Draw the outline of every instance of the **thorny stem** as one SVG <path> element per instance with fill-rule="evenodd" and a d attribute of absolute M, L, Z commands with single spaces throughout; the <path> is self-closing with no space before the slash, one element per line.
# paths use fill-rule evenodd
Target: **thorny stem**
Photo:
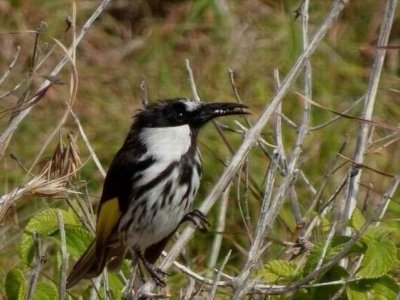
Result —
<path fill-rule="evenodd" d="M 224 260 L 221 265 L 221 266 L 216 275 L 210 294 L 208 299 L 213 300 L 215 296 L 217 289 L 218 285 L 217 284 L 220 279 L 222 272 L 229 259 L 232 252 L 232 250 L 229 250 Z"/>
<path fill-rule="evenodd" d="M 60 233 L 60 238 L 61 242 L 60 246 L 61 258 L 60 277 L 59 288 L 59 300 L 61 300 L 65 299 L 66 293 L 66 283 L 68 267 L 68 255 L 66 243 L 66 236 L 65 232 L 63 216 L 62 215 L 61 210 L 57 210 L 57 215 Z"/>
<path fill-rule="evenodd" d="M 302 120 L 292 153 L 289 159 L 287 170 L 284 179 L 271 203 L 267 203 L 268 205 L 264 214 L 264 202 L 262 207 L 257 228 L 256 236 L 250 249 L 247 263 L 234 282 L 234 294 L 232 299 L 241 299 L 252 285 L 248 283 L 248 278 L 251 270 L 255 265 L 262 237 L 266 234 L 267 230 L 271 228 L 273 223 L 277 216 L 283 204 L 287 191 L 292 189 L 298 170 L 297 171 L 298 160 L 302 151 L 302 146 L 309 129 L 310 110 L 311 104 L 304 102 L 304 107 Z M 309 1 L 305 0 L 302 5 L 303 35 L 303 50 L 306 51 L 308 44 L 308 7 Z M 311 99 L 311 66 L 308 58 L 304 61 L 305 67 L 305 93 Z M 297 219 L 301 219 L 299 206 L 297 201 L 292 201 L 293 210 L 297 213 Z M 271 198 L 272 194 L 272 185 L 271 188 L 269 197 Z M 279 86 L 278 93 L 279 95 Z"/>
<path fill-rule="evenodd" d="M 279 152 L 279 156 L 281 161 L 282 161 L 282 174 L 286 174 L 287 168 L 287 161 L 284 144 L 283 142 L 282 127 L 282 102 L 280 102 L 277 107 L 275 114 L 275 124 L 274 129 L 275 127 L 274 136 L 276 145 Z M 274 74 L 275 90 L 278 91 L 280 86 L 280 82 L 279 73 L 278 69 L 274 69 Z"/>
<path fill-rule="evenodd" d="M 220 251 L 222 243 L 222 239 L 223 237 L 221 233 L 225 230 L 225 223 L 228 205 L 231 183 L 226 190 L 224 192 L 222 196 L 221 202 L 218 214 L 218 219 L 216 229 L 217 234 L 216 234 L 212 245 L 209 259 L 208 264 L 208 269 L 212 269 L 216 265 L 217 261 Z"/>
<path fill-rule="evenodd" d="M 311 281 L 321 276 L 344 257 L 345 257 L 354 245 L 369 227 L 374 222 L 377 220 L 384 210 L 388 202 L 392 198 L 400 183 L 400 173 L 394 177 L 392 182 L 384 193 L 382 194 L 380 203 L 376 209 L 376 213 L 369 217 L 361 229 L 353 234 L 348 242 L 344 244 L 342 250 L 333 257 L 325 264 L 321 265 L 311 272 L 302 278 L 294 282 L 287 285 L 282 285 L 262 284 L 255 282 L 250 282 L 248 285 L 247 293 L 257 293 L 266 295 L 283 294 L 297 289 L 301 287 L 310 288 L 321 286 L 342 285 L 359 280 L 359 278 L 352 278 L 344 280 L 311 284 L 309 284 Z M 205 284 L 211 285 L 215 284 L 212 280 L 205 278 L 190 270 L 184 266 L 174 261 L 175 266 L 193 278 Z M 222 273 L 220 274 L 228 280 L 224 281 L 218 281 L 217 286 L 234 286 L 233 283 L 236 278 Z"/>
<path fill-rule="evenodd" d="M 396 12 L 397 0 L 387 0 L 385 8 L 382 18 L 383 22 L 381 26 L 379 37 L 376 49 L 376 53 L 370 76 L 368 87 L 366 94 L 363 111 L 362 110 L 361 118 L 367 120 L 371 120 L 383 66 L 386 52 L 385 46 L 387 45 L 389 38 L 394 18 Z M 363 164 L 365 150 L 367 149 L 368 137 L 371 128 L 369 124 L 365 123 L 361 123 L 358 130 L 357 137 L 356 147 L 354 152 L 353 159 L 356 163 L 349 169 L 349 174 L 351 174 L 349 183 L 344 201 L 344 206 L 342 209 L 342 217 L 343 223 L 350 219 L 356 205 L 359 187 L 358 183 L 361 179 L 362 171 L 356 164 Z M 346 226 L 344 233 L 348 235 L 350 234 L 350 229 Z"/>
<path fill-rule="evenodd" d="M 40 274 L 41 266 L 42 255 L 41 252 L 41 241 L 39 236 L 37 233 L 33 233 L 33 237 L 35 245 L 35 251 L 36 249 L 35 256 L 35 264 L 31 273 L 28 288 L 25 299 L 28 300 L 32 299 L 35 288 Z"/>
<path fill-rule="evenodd" d="M 279 158 L 277 153 L 274 158 L 271 162 L 265 181 L 266 185 L 261 209 L 256 231 L 255 236 L 250 248 L 246 264 L 245 265 L 240 273 L 237 277 L 234 282 L 235 292 L 233 299 L 242 297 L 242 295 L 246 293 L 245 285 L 250 272 L 255 265 L 258 259 L 260 252 L 259 250 L 261 246 L 265 232 L 267 228 L 268 222 L 268 216 L 271 211 L 272 195 L 275 178 L 276 174 L 277 166 L 277 162 Z"/>
<path fill-rule="evenodd" d="M 311 108 L 311 104 L 306 102 L 305 100 L 304 105 L 302 120 L 294 151 L 291 159 L 297 161 L 301 153 L 302 149 L 302 145 L 304 140 L 306 136 L 309 132 L 310 112 Z M 303 47 L 303 51 L 308 46 L 309 40 L 308 26 L 309 18 L 309 0 L 304 0 L 302 4 L 302 25 Z M 312 69 L 310 59 L 306 63 L 304 73 L 304 92 L 307 98 L 312 99 Z M 300 224 L 302 220 L 301 210 L 300 209 L 295 190 L 292 185 L 292 191 L 293 197 L 291 197 L 292 210 L 296 220 L 296 224 Z M 294 156 L 297 155 L 297 158 Z"/>
<path fill-rule="evenodd" d="M 316 32 L 312 39 L 295 64 L 283 82 L 279 90 L 274 97 L 272 101 L 262 114 L 259 119 L 255 124 L 247 133 L 245 138 L 228 166 L 210 193 L 201 206 L 200 210 L 207 213 L 235 175 L 252 146 L 256 143 L 262 130 L 276 108 L 286 94 L 293 83 L 302 70 L 324 36 L 329 29 L 334 23 L 348 1 L 335 0 L 332 5 L 328 15 Z M 171 249 L 168 256 L 164 260 L 161 265 L 162 269 L 167 269 L 171 266 L 175 259 L 194 233 L 194 228 L 187 226 Z M 149 285 L 154 287 L 154 282 Z"/>

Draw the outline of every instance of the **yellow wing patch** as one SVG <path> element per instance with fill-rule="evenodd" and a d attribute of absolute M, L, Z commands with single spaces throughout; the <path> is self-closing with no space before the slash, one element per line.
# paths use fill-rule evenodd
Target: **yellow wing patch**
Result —
<path fill-rule="evenodd" d="M 121 215 L 121 212 L 119 208 L 118 198 L 114 198 L 104 202 L 101 206 L 98 215 L 97 219 L 96 232 L 96 244 L 97 248 L 99 247 L 103 247 L 107 241 L 119 220 Z"/>

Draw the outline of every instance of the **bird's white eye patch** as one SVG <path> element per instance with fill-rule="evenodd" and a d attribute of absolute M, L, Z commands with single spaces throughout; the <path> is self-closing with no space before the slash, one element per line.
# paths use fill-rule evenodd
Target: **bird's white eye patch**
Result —
<path fill-rule="evenodd" d="M 186 100 L 184 101 L 183 102 L 186 107 L 186 110 L 189 111 L 194 111 L 199 108 L 201 104 L 194 101 Z"/>

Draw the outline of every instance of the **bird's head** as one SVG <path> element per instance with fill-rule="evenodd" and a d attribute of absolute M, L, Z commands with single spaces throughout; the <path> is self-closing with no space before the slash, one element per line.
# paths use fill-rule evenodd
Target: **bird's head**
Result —
<path fill-rule="evenodd" d="M 173 127 L 185 125 L 189 125 L 192 130 L 197 130 L 209 121 L 219 116 L 236 115 L 249 114 L 246 110 L 248 106 L 238 103 L 199 103 L 186 99 L 178 99 L 159 101 L 155 103 L 148 105 L 136 115 L 136 126 L 142 127 Z"/>

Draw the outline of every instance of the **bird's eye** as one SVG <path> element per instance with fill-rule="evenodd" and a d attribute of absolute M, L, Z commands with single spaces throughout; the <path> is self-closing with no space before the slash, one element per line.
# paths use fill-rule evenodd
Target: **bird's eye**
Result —
<path fill-rule="evenodd" d="M 181 112 L 177 113 L 176 112 L 175 119 L 177 122 L 181 122 L 184 121 L 184 114 Z"/>

